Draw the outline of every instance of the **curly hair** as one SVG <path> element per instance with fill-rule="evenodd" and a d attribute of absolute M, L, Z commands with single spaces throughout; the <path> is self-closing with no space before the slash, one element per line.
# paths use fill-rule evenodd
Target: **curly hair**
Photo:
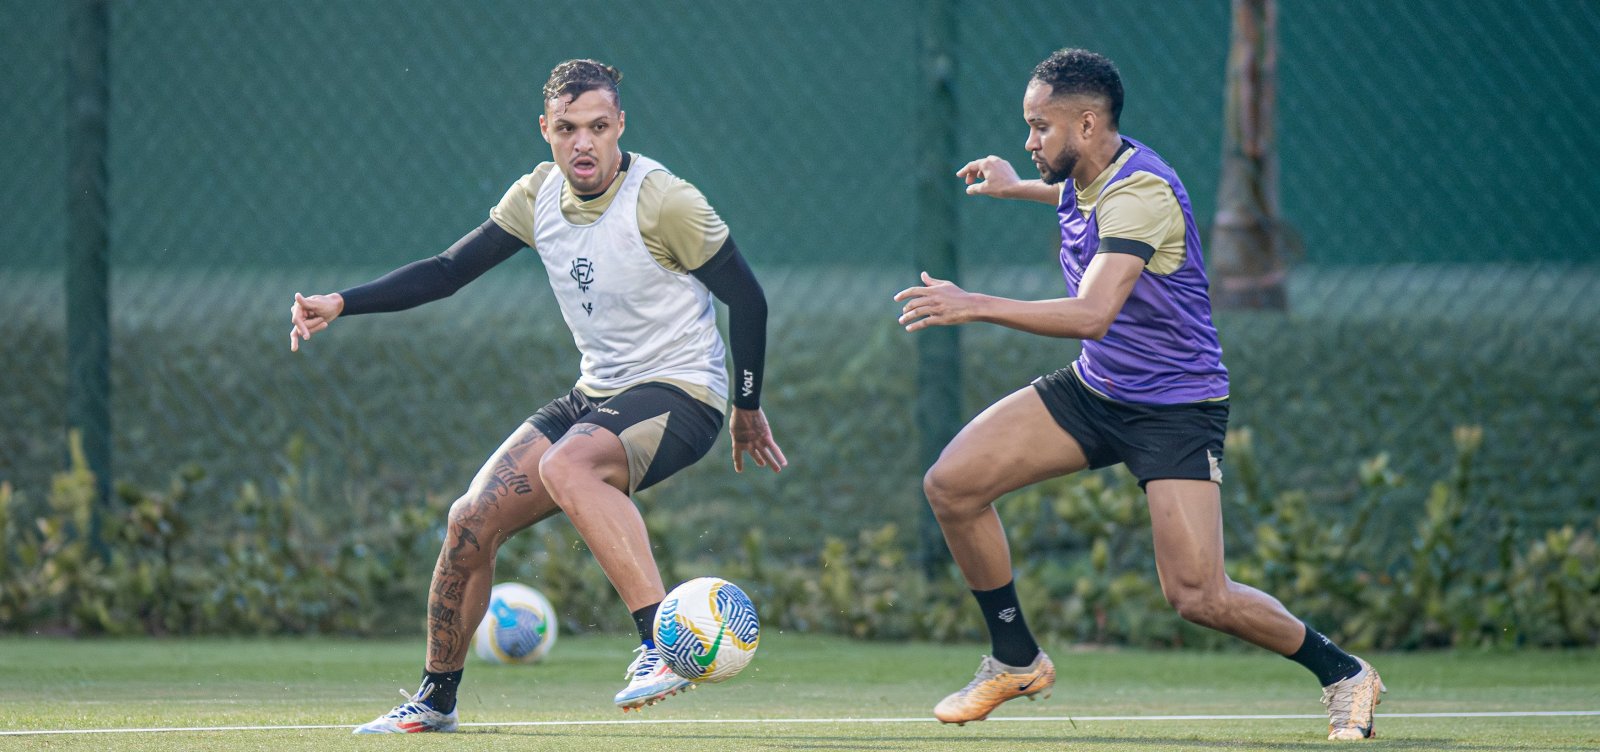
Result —
<path fill-rule="evenodd" d="M 1050 85 L 1052 98 L 1067 95 L 1088 95 L 1105 99 L 1109 106 L 1112 128 L 1118 127 L 1124 100 L 1124 94 L 1119 72 L 1111 59 L 1092 51 L 1075 48 L 1064 48 L 1053 53 L 1034 68 L 1031 79 Z"/>
<path fill-rule="evenodd" d="M 623 76 L 616 68 L 592 59 L 573 59 L 562 62 L 555 66 L 543 88 L 543 94 L 546 101 L 568 97 L 575 99 L 587 91 L 596 90 L 607 90 L 620 108 L 620 96 L 617 88 Z"/>

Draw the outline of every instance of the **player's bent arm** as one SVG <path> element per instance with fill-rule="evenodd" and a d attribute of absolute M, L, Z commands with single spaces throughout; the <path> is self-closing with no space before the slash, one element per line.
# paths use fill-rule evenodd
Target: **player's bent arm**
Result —
<path fill-rule="evenodd" d="M 689 272 L 702 282 L 714 296 L 728 306 L 730 347 L 735 367 L 735 382 L 733 386 L 733 402 L 736 409 L 758 410 L 763 380 L 768 309 L 763 289 L 734 242 L 730 235 L 711 259 Z"/>
<path fill-rule="evenodd" d="M 787 464 L 787 460 L 773 436 L 759 402 L 762 385 L 766 344 L 767 305 L 764 292 L 731 237 L 727 237 L 717 251 L 705 263 L 690 271 L 720 300 L 728 306 L 730 347 L 735 367 L 734 407 L 728 424 L 733 441 L 732 456 L 735 471 L 742 472 L 744 454 L 748 453 L 758 465 L 779 473 Z"/>
<path fill-rule="evenodd" d="M 1061 185 L 1050 185 L 1041 180 L 1021 180 L 1003 197 L 1012 199 L 1033 201 L 1047 204 L 1053 206 L 1059 206 L 1061 202 Z"/>
<path fill-rule="evenodd" d="M 1101 252 L 1093 258 L 1080 285 L 1078 297 L 1036 301 L 1023 301 L 984 295 L 975 308 L 973 320 L 992 323 L 1035 334 L 1054 337 L 1097 340 L 1104 336 L 1120 312 L 1144 268 L 1144 259 L 1129 253 Z"/>
<path fill-rule="evenodd" d="M 966 181 L 968 195 L 985 195 L 1000 198 L 1035 201 L 1055 206 L 1060 204 L 1062 187 L 1048 184 L 1041 180 L 1021 180 L 1009 162 L 995 155 L 990 155 L 965 164 L 956 174 Z"/>
<path fill-rule="evenodd" d="M 491 219 L 459 240 L 443 253 L 407 265 L 371 282 L 335 293 L 305 297 L 297 293 L 291 311 L 292 322 L 291 351 L 299 351 L 299 342 L 326 328 L 339 316 L 404 310 L 451 295 L 463 286 L 513 254 L 526 245 Z"/>
<path fill-rule="evenodd" d="M 343 315 L 400 311 L 453 295 L 456 291 L 514 254 L 527 245 L 491 219 L 464 236 L 444 252 L 412 263 L 395 270 L 378 279 L 340 292 L 344 300 Z"/>

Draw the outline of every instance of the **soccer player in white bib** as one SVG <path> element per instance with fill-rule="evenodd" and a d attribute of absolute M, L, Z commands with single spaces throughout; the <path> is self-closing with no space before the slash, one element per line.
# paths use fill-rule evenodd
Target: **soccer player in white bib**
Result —
<path fill-rule="evenodd" d="M 573 390 L 536 411 L 501 444 L 449 511 L 446 540 L 435 566 L 429 596 L 426 658 L 420 688 L 396 709 L 356 729 L 356 733 L 451 731 L 457 727 L 456 697 L 472 633 L 487 611 L 496 549 L 511 535 L 561 511 L 567 514 L 633 615 L 642 641 L 615 702 L 624 711 L 655 703 L 689 685 L 664 665 L 652 641 L 652 622 L 665 593 L 641 516 L 629 495 L 663 480 L 707 454 L 722 424 L 730 390 L 712 296 L 729 306 L 729 337 L 736 374 L 730 423 L 735 471 L 743 471 L 744 455 L 776 473 L 788 464 L 760 408 L 767 310 L 764 294 L 721 219 L 697 189 L 649 158 L 619 150 L 625 124 L 615 68 L 592 60 L 570 60 L 557 65 L 543 89 L 544 111 L 538 123 L 553 157 L 514 183 L 484 223 L 445 251 L 360 286 L 325 295 L 296 296 L 292 308 L 291 350 L 342 316 L 406 309 L 445 297 L 525 247 L 537 252 L 581 355 L 580 376 Z"/>

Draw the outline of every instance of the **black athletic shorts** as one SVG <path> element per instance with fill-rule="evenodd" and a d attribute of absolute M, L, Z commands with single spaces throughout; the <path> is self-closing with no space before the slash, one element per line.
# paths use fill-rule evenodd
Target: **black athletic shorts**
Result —
<path fill-rule="evenodd" d="M 1107 399 L 1085 386 L 1070 366 L 1032 381 L 1055 421 L 1080 444 L 1093 469 L 1124 462 L 1143 488 L 1149 481 L 1163 479 L 1191 479 L 1221 482 L 1223 451 L 1229 409 L 1227 401 L 1156 405 L 1119 402 Z"/>
<path fill-rule="evenodd" d="M 554 444 L 576 423 L 588 423 L 607 429 L 621 439 L 628 457 L 630 493 L 650 487 L 702 458 L 714 444 L 723 422 L 723 413 L 674 386 L 658 382 L 647 382 L 606 398 L 589 397 L 576 389 L 544 406 L 527 420 Z"/>

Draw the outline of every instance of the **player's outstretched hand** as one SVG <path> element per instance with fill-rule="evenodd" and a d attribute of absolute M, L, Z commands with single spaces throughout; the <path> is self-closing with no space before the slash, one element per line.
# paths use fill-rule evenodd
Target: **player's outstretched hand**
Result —
<path fill-rule="evenodd" d="M 967 185 L 966 192 L 970 195 L 985 195 L 1003 198 L 1011 198 L 1011 193 L 1022 182 L 1009 161 L 994 155 L 990 155 L 980 159 L 969 162 L 956 173 L 958 177 L 963 178 Z"/>
<path fill-rule="evenodd" d="M 909 332 L 935 325 L 956 325 L 974 320 L 977 304 L 981 296 L 970 293 L 948 281 L 935 278 L 924 271 L 921 275 L 924 286 L 910 287 L 893 296 L 895 301 L 905 303 L 898 321 Z"/>
<path fill-rule="evenodd" d="M 748 410 L 734 407 L 730 426 L 730 432 L 733 444 L 732 451 L 734 467 L 737 473 L 743 470 L 743 453 L 748 453 L 758 466 L 770 468 L 773 472 L 779 472 L 788 465 L 784 454 L 773 438 L 770 427 L 761 409 Z"/>
<path fill-rule="evenodd" d="M 291 307 L 291 316 L 293 327 L 291 333 L 291 351 L 298 351 L 300 340 L 309 340 L 313 334 L 327 328 L 330 323 L 341 314 L 345 300 L 337 293 L 306 297 L 297 292 Z"/>

